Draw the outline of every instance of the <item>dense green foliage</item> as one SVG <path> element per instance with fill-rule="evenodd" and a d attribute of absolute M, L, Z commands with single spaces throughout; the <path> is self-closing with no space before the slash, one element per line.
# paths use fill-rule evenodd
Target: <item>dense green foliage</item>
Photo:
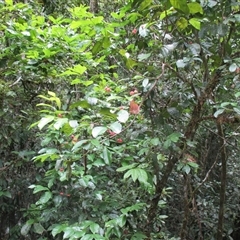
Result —
<path fill-rule="evenodd" d="M 58 1 L 26 2 L 0 1 L 0 35 L 0 138 L 1 142 L 0 173 L 0 239 L 96 239 L 238 239 L 240 219 L 239 199 L 240 195 L 238 174 L 240 165 L 238 161 L 239 150 L 240 94 L 239 74 L 240 70 L 239 33 L 240 12 L 238 0 L 201 1 L 171 0 L 156 1 L 150 0 L 114 1 L 110 3 L 103 1 L 96 6 L 96 1 Z"/>

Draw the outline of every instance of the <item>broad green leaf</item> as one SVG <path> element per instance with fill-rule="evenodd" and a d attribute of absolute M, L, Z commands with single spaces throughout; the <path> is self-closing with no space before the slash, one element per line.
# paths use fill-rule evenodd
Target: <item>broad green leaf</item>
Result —
<path fill-rule="evenodd" d="M 41 131 L 43 127 L 54 120 L 54 116 L 47 116 L 45 117 L 44 117 L 39 121 L 38 126 L 38 127 Z"/>
<path fill-rule="evenodd" d="M 189 3 L 187 4 L 190 12 L 190 14 L 200 13 L 203 14 L 203 10 L 201 5 L 199 4 L 201 3 L 193 2 L 191 3 Z"/>
<path fill-rule="evenodd" d="M 181 11 L 185 13 L 186 14 L 190 13 L 189 12 L 189 9 L 187 3 L 187 1 L 185 0 L 170 0 L 171 5 L 176 9 Z"/>
<path fill-rule="evenodd" d="M 13 4 L 13 0 L 5 0 L 6 5 L 8 6 L 12 6 Z"/>
<path fill-rule="evenodd" d="M 77 152 L 75 151 L 77 150 L 83 145 L 89 142 L 87 141 L 89 140 L 84 139 L 86 140 L 81 140 L 79 141 L 75 144 L 74 145 L 72 149 L 73 152 Z"/>
<path fill-rule="evenodd" d="M 129 69 L 131 69 L 138 64 L 137 63 L 135 60 L 128 58 L 126 62 L 126 67 Z"/>
<path fill-rule="evenodd" d="M 181 18 L 177 20 L 176 24 L 178 29 L 182 30 L 186 28 L 188 26 L 188 22 L 185 18 L 181 17 Z"/>
<path fill-rule="evenodd" d="M 107 128 L 102 126 L 98 126 L 100 127 L 94 127 L 92 130 L 92 136 L 95 138 L 99 136 L 100 135 L 104 134 L 106 132 Z"/>
<path fill-rule="evenodd" d="M 197 163 L 193 162 L 188 162 L 188 165 L 192 167 L 193 168 L 197 169 L 199 166 Z"/>
<path fill-rule="evenodd" d="M 238 67 L 236 63 L 232 63 L 229 67 L 229 71 L 231 72 L 235 72 L 237 68 Z"/>
<path fill-rule="evenodd" d="M 27 223 L 23 225 L 20 232 L 21 232 L 21 235 L 26 236 L 29 232 L 32 225 Z"/>
<path fill-rule="evenodd" d="M 187 174 L 189 174 L 191 170 L 190 166 L 189 165 L 185 165 L 184 167 L 183 165 L 182 171 L 186 173 Z"/>
<path fill-rule="evenodd" d="M 237 92 L 235 95 L 236 98 L 240 97 L 240 92 Z"/>
<path fill-rule="evenodd" d="M 175 133 L 170 134 L 167 138 L 173 142 L 178 142 L 179 138 L 181 135 L 179 132 L 175 132 Z"/>
<path fill-rule="evenodd" d="M 116 114 L 112 113 L 110 108 L 108 108 L 104 107 L 106 108 L 101 108 L 99 112 L 101 115 L 116 119 Z"/>
<path fill-rule="evenodd" d="M 240 108 L 234 107 L 233 109 L 239 116 L 240 114 Z"/>
<path fill-rule="evenodd" d="M 72 227 L 67 227 L 64 231 L 63 239 L 65 239 L 69 238 L 74 235 L 75 232 Z"/>
<path fill-rule="evenodd" d="M 79 127 L 77 126 L 79 125 L 77 120 L 70 120 L 69 123 L 69 125 L 73 128 Z"/>
<path fill-rule="evenodd" d="M 46 191 L 36 203 L 36 205 L 41 205 L 46 203 L 52 198 L 52 194 L 49 190 L 47 193 Z"/>
<path fill-rule="evenodd" d="M 117 115 L 119 116 L 117 118 L 119 122 L 123 123 L 127 122 L 128 118 L 129 118 L 129 114 L 128 111 L 124 110 L 120 110 Z"/>
<path fill-rule="evenodd" d="M 102 43 L 103 45 L 102 39 L 101 41 L 97 41 L 92 49 L 92 54 L 94 55 L 98 53 L 99 53 L 102 48 Z"/>
<path fill-rule="evenodd" d="M 148 59 L 151 55 L 151 53 L 147 53 L 145 54 L 143 53 L 138 55 L 138 60 L 141 61 Z"/>
<path fill-rule="evenodd" d="M 92 222 L 89 227 L 90 227 L 90 229 L 93 234 L 98 233 L 98 232 L 100 228 L 101 227 L 97 224 L 93 222 Z"/>
<path fill-rule="evenodd" d="M 137 167 L 137 163 L 135 163 L 121 167 L 116 170 L 117 172 L 121 172 L 125 171 L 129 169 L 135 168 L 136 165 Z"/>
<path fill-rule="evenodd" d="M 4 191 L 2 195 L 9 198 L 12 198 L 12 196 L 10 192 L 8 191 Z"/>
<path fill-rule="evenodd" d="M 68 118 L 58 118 L 54 124 L 55 125 L 53 125 L 56 130 L 59 130 L 64 124 L 68 122 Z"/>
<path fill-rule="evenodd" d="M 34 188 L 33 194 L 34 192 L 34 194 L 39 192 L 42 191 L 48 191 L 50 190 L 46 187 L 39 185 L 32 185 L 28 187 L 30 188 Z"/>
<path fill-rule="evenodd" d="M 67 227 L 67 225 L 65 224 L 62 224 L 55 226 L 52 231 L 51 234 L 52 232 L 53 237 L 54 237 L 59 233 L 63 232 Z"/>
<path fill-rule="evenodd" d="M 200 30 L 201 26 L 201 24 L 200 20 L 195 18 L 191 18 L 189 21 L 189 22 L 192 26 L 198 30 Z"/>
<path fill-rule="evenodd" d="M 139 182 L 146 183 L 147 183 L 148 177 L 146 171 L 140 168 L 135 168 L 128 170 L 124 175 L 124 179 L 131 177 L 135 183 L 136 180 L 139 180 Z"/>
<path fill-rule="evenodd" d="M 109 127 L 114 133 L 119 134 L 122 130 L 122 126 L 119 122 L 116 122 L 112 123 Z"/>
<path fill-rule="evenodd" d="M 111 155 L 106 146 L 104 146 L 103 150 L 102 157 L 105 163 L 109 165 L 111 162 Z"/>
<path fill-rule="evenodd" d="M 42 234 L 45 230 L 41 224 L 39 223 L 34 223 L 34 231 L 38 234 Z"/>
<path fill-rule="evenodd" d="M 80 100 L 82 101 L 78 101 L 70 105 L 70 109 L 77 108 L 75 107 L 80 107 L 86 109 L 90 109 L 91 107 L 91 106 L 88 102 L 87 100 Z"/>

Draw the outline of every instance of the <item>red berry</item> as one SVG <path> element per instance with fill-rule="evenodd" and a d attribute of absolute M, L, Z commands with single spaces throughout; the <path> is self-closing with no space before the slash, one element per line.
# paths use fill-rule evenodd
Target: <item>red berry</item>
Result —
<path fill-rule="evenodd" d="M 111 88 L 107 87 L 106 87 L 103 89 L 107 92 L 110 92 L 111 90 Z"/>
<path fill-rule="evenodd" d="M 64 117 L 63 116 L 63 115 L 59 113 L 57 116 L 60 118 Z"/>
<path fill-rule="evenodd" d="M 62 192 L 58 193 L 62 196 L 65 194 Z"/>
<path fill-rule="evenodd" d="M 64 171 L 64 168 L 60 168 L 59 171 L 62 172 Z"/>
<path fill-rule="evenodd" d="M 118 138 L 116 141 L 118 142 L 116 143 L 122 143 L 123 142 L 122 138 Z"/>
<path fill-rule="evenodd" d="M 137 29 L 135 27 L 132 31 L 132 34 L 136 34 L 137 33 Z"/>
<path fill-rule="evenodd" d="M 135 94 L 135 92 L 134 91 L 130 91 L 130 93 L 129 93 L 131 96 Z"/>

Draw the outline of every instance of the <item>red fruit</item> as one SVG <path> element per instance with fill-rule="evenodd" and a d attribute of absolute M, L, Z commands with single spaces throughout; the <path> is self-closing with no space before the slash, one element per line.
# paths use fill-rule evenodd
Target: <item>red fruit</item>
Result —
<path fill-rule="evenodd" d="M 59 171 L 62 172 L 64 171 L 64 168 L 60 168 Z"/>
<path fill-rule="evenodd" d="M 139 114 L 140 110 L 140 106 L 135 102 L 132 100 L 130 103 L 129 112 L 132 114 Z"/>
<path fill-rule="evenodd" d="M 65 194 L 62 192 L 58 193 L 62 196 Z"/>
<path fill-rule="evenodd" d="M 116 143 L 123 143 L 123 142 L 122 138 L 118 138 L 116 141 L 118 142 Z"/>
<path fill-rule="evenodd" d="M 117 134 L 109 129 L 106 131 L 108 132 L 110 136 L 115 136 Z"/>
<path fill-rule="evenodd" d="M 67 197 L 70 197 L 72 195 L 70 194 L 66 194 Z"/>
<path fill-rule="evenodd" d="M 111 88 L 107 87 L 106 87 L 103 89 L 107 92 L 110 92 L 111 90 Z"/>
<path fill-rule="evenodd" d="M 63 116 L 63 115 L 59 113 L 57 116 L 60 118 L 64 117 Z"/>
<path fill-rule="evenodd" d="M 136 34 L 137 33 L 137 29 L 135 27 L 132 31 L 132 34 Z"/>
<path fill-rule="evenodd" d="M 134 91 L 130 91 L 130 93 L 129 93 L 131 96 L 135 94 L 135 92 Z"/>

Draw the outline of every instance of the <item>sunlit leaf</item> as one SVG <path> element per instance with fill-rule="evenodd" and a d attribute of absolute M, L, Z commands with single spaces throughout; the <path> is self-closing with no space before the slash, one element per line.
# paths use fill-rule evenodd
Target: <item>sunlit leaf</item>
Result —
<path fill-rule="evenodd" d="M 100 135 L 104 134 L 106 132 L 107 128 L 102 126 L 97 126 L 99 127 L 94 127 L 92 130 L 92 136 L 95 138 L 99 136 Z"/>
<path fill-rule="evenodd" d="M 187 3 L 187 1 L 185 0 L 170 0 L 171 5 L 176 9 L 181 11 L 185 13 L 186 14 L 190 13 L 189 12 L 189 9 Z"/>
<path fill-rule="evenodd" d="M 115 133 L 118 134 L 122 131 L 122 127 L 121 123 L 117 122 L 113 122 L 115 123 L 110 124 L 109 128 Z"/>
<path fill-rule="evenodd" d="M 201 5 L 199 5 L 201 4 L 196 2 L 192 2 L 187 4 L 190 12 L 192 14 L 199 13 L 203 14 L 203 10 Z"/>
<path fill-rule="evenodd" d="M 117 120 L 118 118 L 119 122 L 125 123 L 125 121 L 126 123 L 129 117 L 129 113 L 125 110 L 120 110 L 117 115 L 118 115 Z"/>
<path fill-rule="evenodd" d="M 45 116 L 47 117 L 43 117 L 40 121 L 39 120 L 38 127 L 40 130 L 46 125 L 54 120 L 54 116 Z"/>
<path fill-rule="evenodd" d="M 200 30 L 201 26 L 201 24 L 200 20 L 195 18 L 191 18 L 189 21 L 189 22 L 192 26 L 198 30 Z"/>

